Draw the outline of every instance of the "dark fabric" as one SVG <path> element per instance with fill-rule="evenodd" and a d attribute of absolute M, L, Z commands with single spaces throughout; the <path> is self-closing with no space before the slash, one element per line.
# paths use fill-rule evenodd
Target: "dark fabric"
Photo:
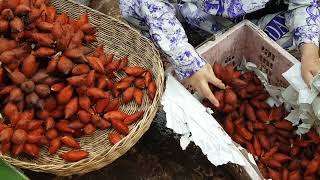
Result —
<path fill-rule="evenodd" d="M 259 19 L 263 17 L 268 14 L 274 14 L 282 11 L 286 11 L 288 8 L 288 4 L 286 4 L 281 0 L 280 2 L 277 0 L 271 0 L 271 1 L 267 3 L 265 8 L 245 15 L 245 19 Z"/>

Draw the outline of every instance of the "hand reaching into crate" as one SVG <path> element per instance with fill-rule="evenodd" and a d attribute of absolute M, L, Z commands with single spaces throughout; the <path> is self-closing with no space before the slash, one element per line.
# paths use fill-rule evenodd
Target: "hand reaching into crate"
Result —
<path fill-rule="evenodd" d="M 301 46 L 302 57 L 301 60 L 301 70 L 302 76 L 306 83 L 306 84 L 310 85 L 315 75 L 316 76 L 319 72 L 320 74 L 320 60 L 318 52 L 318 48 L 316 45 L 312 44 L 305 44 Z"/>
<path fill-rule="evenodd" d="M 213 94 L 209 87 L 209 83 L 210 83 L 218 87 L 218 88 L 225 89 L 225 85 L 224 84 L 221 80 L 216 77 L 210 65 L 208 64 L 207 64 L 200 69 L 200 70 L 190 77 L 191 78 L 186 79 L 186 82 L 189 84 L 198 92 L 200 96 L 205 97 L 210 100 L 210 102 L 216 106 L 217 107 L 219 107 L 219 102 Z"/>

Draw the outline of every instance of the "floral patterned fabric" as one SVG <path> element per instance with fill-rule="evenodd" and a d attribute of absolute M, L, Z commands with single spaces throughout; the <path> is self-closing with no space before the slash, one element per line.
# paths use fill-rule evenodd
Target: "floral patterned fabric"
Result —
<path fill-rule="evenodd" d="M 243 19 L 247 13 L 253 12 L 263 8 L 270 0 L 182 0 L 186 3 L 173 3 L 172 0 L 120 0 L 120 4 L 121 12 L 124 18 L 133 25 L 141 29 L 148 37 L 152 38 L 169 60 L 174 66 L 177 74 L 181 79 L 186 78 L 192 75 L 205 65 L 206 61 L 197 53 L 192 45 L 188 43 L 188 39 L 184 30 L 179 21 L 186 21 L 192 26 L 197 27 L 208 32 L 213 33 L 226 26 L 236 21 Z M 298 46 L 303 43 L 313 43 L 319 46 L 320 28 L 320 17 L 317 0 L 289 0 L 289 6 L 288 11 L 270 15 L 268 15 L 256 22 L 272 39 L 276 41 L 285 48 L 289 49 Z"/>

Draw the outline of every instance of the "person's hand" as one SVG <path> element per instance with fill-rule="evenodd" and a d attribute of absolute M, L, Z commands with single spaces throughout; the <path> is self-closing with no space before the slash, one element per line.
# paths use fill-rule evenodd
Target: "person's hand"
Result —
<path fill-rule="evenodd" d="M 318 48 L 316 45 L 310 44 L 306 44 L 301 47 L 302 52 L 301 65 L 301 74 L 304 80 L 308 86 L 310 86 L 313 79 L 320 71 L 320 61 L 318 52 Z"/>
<path fill-rule="evenodd" d="M 213 71 L 211 66 L 208 64 L 207 64 L 204 66 L 197 72 L 187 79 L 186 78 L 186 82 L 192 86 L 199 94 L 201 96 L 206 98 L 213 104 L 217 107 L 219 106 L 219 102 L 215 97 L 211 91 L 208 83 L 210 83 L 218 87 L 218 88 L 225 89 L 225 86 L 222 81 L 217 78 L 216 77 Z"/>

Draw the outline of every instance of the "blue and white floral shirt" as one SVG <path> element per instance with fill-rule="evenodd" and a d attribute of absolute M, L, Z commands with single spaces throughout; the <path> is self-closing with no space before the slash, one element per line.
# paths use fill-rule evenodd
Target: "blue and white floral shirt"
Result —
<path fill-rule="evenodd" d="M 148 32 L 148 34 L 167 56 L 170 61 L 175 67 L 177 75 L 182 79 L 191 76 L 207 63 L 205 60 L 199 56 L 192 45 L 188 43 L 188 39 L 184 30 L 178 19 L 187 21 L 191 25 L 202 29 L 209 32 L 214 32 L 231 22 L 226 19 L 242 18 L 246 14 L 262 9 L 271 0 L 184 0 L 183 4 L 171 2 L 175 0 L 120 0 L 120 6 L 123 17 L 132 24 L 140 29 Z M 267 16 L 256 22 L 272 39 L 276 41 L 285 48 L 293 45 L 298 46 L 303 43 L 313 43 L 319 46 L 320 28 L 320 18 L 318 6 L 318 0 L 288 0 L 289 7 L 287 11 Z M 283 37 L 290 37 L 291 41 L 283 40 Z"/>

